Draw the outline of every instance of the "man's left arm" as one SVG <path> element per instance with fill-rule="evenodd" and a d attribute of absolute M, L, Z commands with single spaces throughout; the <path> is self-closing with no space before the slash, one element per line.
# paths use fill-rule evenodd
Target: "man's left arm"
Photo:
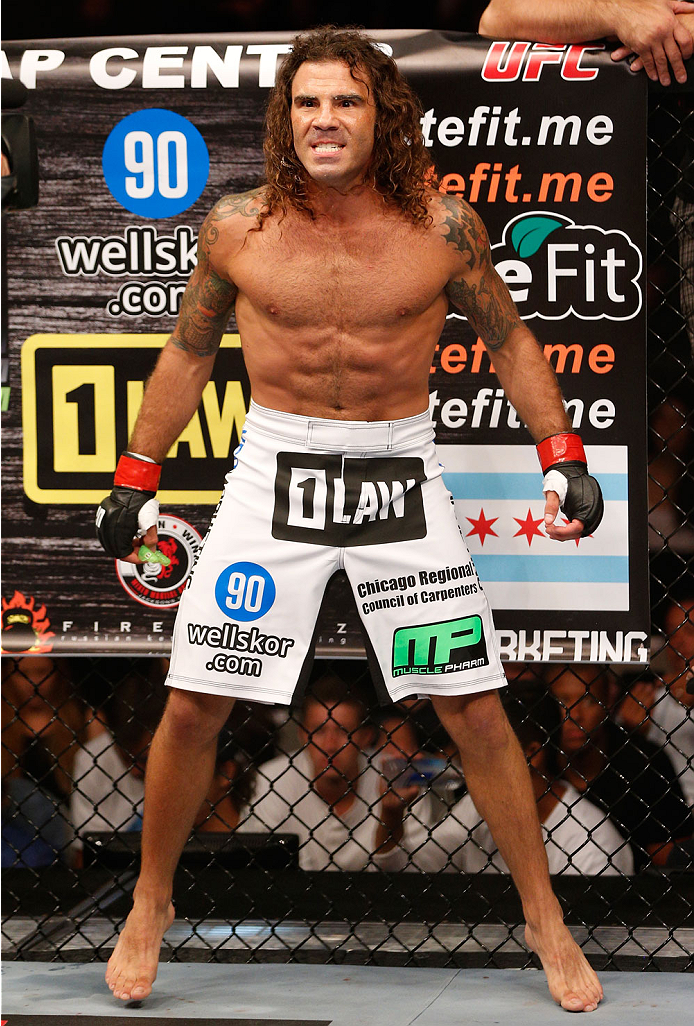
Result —
<path fill-rule="evenodd" d="M 602 518 L 603 504 L 599 486 L 588 472 L 580 437 L 573 432 L 564 407 L 556 375 L 544 355 L 536 338 L 521 320 L 507 288 L 493 266 L 487 233 L 479 217 L 465 201 L 446 196 L 442 200 L 445 210 L 443 226 L 447 233 L 446 243 L 456 249 L 453 271 L 445 289 L 449 299 L 466 317 L 489 351 L 495 371 L 507 397 L 535 440 L 545 478 L 543 489 L 546 495 L 545 528 L 550 537 L 563 541 L 592 533 Z M 571 521 L 561 526 L 553 523 L 561 507 Z"/>

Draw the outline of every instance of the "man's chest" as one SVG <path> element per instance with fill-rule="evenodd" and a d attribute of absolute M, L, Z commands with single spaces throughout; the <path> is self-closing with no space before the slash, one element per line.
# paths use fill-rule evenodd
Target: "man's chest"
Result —
<path fill-rule="evenodd" d="M 276 321 L 290 325 L 343 322 L 350 324 L 367 323 L 390 323 L 425 312 L 441 294 L 448 277 L 440 246 L 423 233 L 401 232 L 387 236 L 380 233 L 315 231 L 267 239 L 235 261 L 232 276 L 240 291 L 254 307 Z"/>

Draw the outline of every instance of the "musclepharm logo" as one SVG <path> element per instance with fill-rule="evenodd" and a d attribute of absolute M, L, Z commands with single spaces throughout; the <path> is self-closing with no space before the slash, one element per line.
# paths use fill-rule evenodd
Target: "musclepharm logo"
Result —
<path fill-rule="evenodd" d="M 639 312 L 642 304 L 642 293 L 639 281 L 643 264 L 641 252 L 624 232 L 618 229 L 606 230 L 594 225 L 579 225 L 563 214 L 539 212 L 521 214 L 509 222 L 504 229 L 501 242 L 492 246 L 493 260 L 497 271 L 506 283 L 522 318 L 527 320 L 536 316 L 546 320 L 560 320 L 572 314 L 582 320 L 607 319 L 617 321 L 633 319 Z"/>
<path fill-rule="evenodd" d="M 392 673 L 394 677 L 409 674 L 440 674 L 464 671 L 489 665 L 481 618 L 475 615 L 437 623 L 396 629 L 393 638 L 393 660 Z"/>

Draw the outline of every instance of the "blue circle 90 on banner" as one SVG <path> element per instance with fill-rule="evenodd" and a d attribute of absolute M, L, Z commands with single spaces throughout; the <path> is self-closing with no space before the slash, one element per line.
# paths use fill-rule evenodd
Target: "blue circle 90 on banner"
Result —
<path fill-rule="evenodd" d="M 123 118 L 112 130 L 105 143 L 102 158 L 104 178 L 113 197 L 128 211 L 146 218 L 166 218 L 180 214 L 198 199 L 206 185 L 209 173 L 209 155 L 204 139 L 196 127 L 183 116 L 164 109 L 153 108 L 136 112 Z"/>

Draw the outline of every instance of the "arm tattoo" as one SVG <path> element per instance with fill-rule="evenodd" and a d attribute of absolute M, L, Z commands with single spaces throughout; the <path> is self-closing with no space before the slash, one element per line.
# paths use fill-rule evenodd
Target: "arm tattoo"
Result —
<path fill-rule="evenodd" d="M 495 282 L 481 274 L 476 284 L 468 284 L 462 277 L 449 282 L 446 291 L 453 304 L 465 313 L 472 327 L 484 341 L 488 349 L 495 351 L 502 347 L 510 331 L 520 323 L 516 309 L 503 284 L 499 288 Z"/>
<path fill-rule="evenodd" d="M 505 285 L 494 269 L 491 259 L 488 238 L 482 221 L 470 208 L 451 197 L 446 196 L 442 198 L 445 211 L 443 226 L 447 233 L 446 243 L 454 246 L 467 265 L 457 276 L 448 282 L 446 292 L 451 302 L 466 315 L 471 325 L 491 351 L 495 351 L 501 348 L 510 331 L 520 323 L 516 308 Z"/>
<path fill-rule="evenodd" d="M 213 355 L 219 347 L 237 292 L 236 286 L 220 278 L 215 272 L 203 267 L 199 264 L 191 277 L 182 301 L 178 319 L 171 340 L 174 345 L 194 355 L 203 356 Z"/>
<path fill-rule="evenodd" d="M 486 232 L 480 218 L 467 205 L 463 206 L 451 196 L 442 196 L 445 213 L 443 225 L 447 232 L 446 242 L 454 247 L 468 263 L 469 271 L 480 265 L 488 246 Z"/>
<path fill-rule="evenodd" d="M 244 194 L 226 196 L 217 203 L 204 222 L 199 236 L 197 265 L 190 279 L 182 300 L 179 316 L 171 340 L 174 345 L 192 354 L 203 357 L 213 355 L 218 349 L 238 291 L 234 283 L 221 277 L 212 267 L 210 261 L 210 251 L 219 239 L 219 223 L 235 215 L 256 219 L 262 204 L 258 197 L 259 189 Z"/>
<path fill-rule="evenodd" d="M 239 214 L 244 217 L 256 219 L 263 205 L 260 195 L 261 189 L 254 189 L 242 194 L 227 195 L 217 202 L 206 219 L 201 230 L 200 239 L 206 249 L 215 244 L 219 235 L 218 223 L 232 216 Z"/>

